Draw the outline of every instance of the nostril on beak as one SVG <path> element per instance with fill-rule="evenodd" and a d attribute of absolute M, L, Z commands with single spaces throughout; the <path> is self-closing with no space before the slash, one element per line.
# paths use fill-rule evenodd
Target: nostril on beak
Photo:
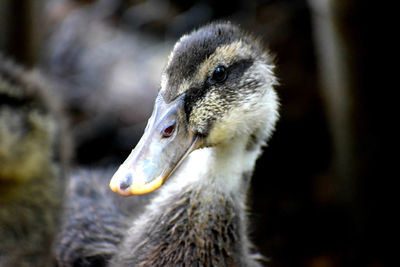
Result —
<path fill-rule="evenodd" d="M 124 180 L 120 182 L 120 188 L 121 190 L 125 190 L 130 187 L 130 186 L 132 183 L 132 175 L 133 174 L 129 173 L 125 175 L 125 179 Z"/>

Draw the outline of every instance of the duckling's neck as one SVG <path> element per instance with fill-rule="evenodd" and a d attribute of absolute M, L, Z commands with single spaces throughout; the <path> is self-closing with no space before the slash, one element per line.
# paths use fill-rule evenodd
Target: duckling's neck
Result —
<path fill-rule="evenodd" d="M 160 190 L 143 214 L 135 222 L 128 237 L 123 243 L 121 252 L 115 259 L 115 266 L 123 265 L 156 266 L 196 265 L 202 263 L 208 266 L 259 266 L 249 258 L 250 245 L 246 233 L 245 198 L 249 175 L 253 168 L 256 159 L 260 151 L 260 146 L 249 150 L 247 138 L 237 138 L 222 146 L 201 149 L 193 152 Z"/>
<path fill-rule="evenodd" d="M 259 155 L 261 150 L 262 140 L 257 141 L 257 144 L 249 149 L 249 142 L 252 137 L 246 136 L 237 136 L 223 144 L 213 147 L 205 148 L 193 151 L 172 177 L 170 183 L 165 185 L 167 190 L 177 190 L 185 188 L 190 188 L 196 190 L 209 187 L 226 194 L 245 195 L 248 185 L 248 179 L 254 168 L 256 160 Z M 204 190 L 206 194 L 210 190 Z"/>

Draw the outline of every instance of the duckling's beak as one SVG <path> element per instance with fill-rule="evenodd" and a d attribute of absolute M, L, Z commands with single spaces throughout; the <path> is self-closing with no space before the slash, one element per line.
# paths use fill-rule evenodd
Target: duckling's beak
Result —
<path fill-rule="evenodd" d="M 135 148 L 113 176 L 110 183 L 110 188 L 115 192 L 124 196 L 143 194 L 151 192 L 160 187 L 173 173 L 190 153 L 201 146 L 201 138 L 193 133 L 187 126 L 186 116 L 184 110 L 183 100 L 184 96 L 182 95 L 170 103 L 166 103 L 160 93 L 157 98 L 152 116 L 149 120 L 143 136 Z"/>

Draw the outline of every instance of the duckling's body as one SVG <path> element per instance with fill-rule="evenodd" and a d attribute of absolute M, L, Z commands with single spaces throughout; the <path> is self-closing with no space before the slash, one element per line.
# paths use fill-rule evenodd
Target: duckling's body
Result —
<path fill-rule="evenodd" d="M 62 205 L 63 197 L 65 162 L 64 135 L 59 115 L 54 106 L 55 99 L 49 97 L 48 84 L 35 73 L 28 72 L 7 61 L 0 54 L 0 241 L 0 266 L 49 266 L 53 265 L 51 246 L 58 228 L 60 212 Z"/>

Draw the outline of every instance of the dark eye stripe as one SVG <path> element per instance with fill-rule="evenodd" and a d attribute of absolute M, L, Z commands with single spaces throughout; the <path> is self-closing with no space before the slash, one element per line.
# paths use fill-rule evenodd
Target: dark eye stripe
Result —
<path fill-rule="evenodd" d="M 234 80 L 241 78 L 243 75 L 247 70 L 249 68 L 253 65 L 254 61 L 251 59 L 244 59 L 236 62 L 229 66 L 228 71 L 229 75 L 229 79 Z"/>
<path fill-rule="evenodd" d="M 186 91 L 185 95 L 184 104 L 186 116 L 188 120 L 191 112 L 197 101 L 204 97 L 211 87 L 212 85 L 206 81 L 205 81 L 202 86 L 196 87 L 191 88 Z M 254 61 L 251 59 L 244 59 L 236 62 L 229 66 L 227 70 L 228 75 L 226 82 L 230 81 L 234 81 L 242 77 L 245 72 L 246 72 L 248 68 L 252 66 Z M 219 85 L 214 85 L 217 86 Z"/>

